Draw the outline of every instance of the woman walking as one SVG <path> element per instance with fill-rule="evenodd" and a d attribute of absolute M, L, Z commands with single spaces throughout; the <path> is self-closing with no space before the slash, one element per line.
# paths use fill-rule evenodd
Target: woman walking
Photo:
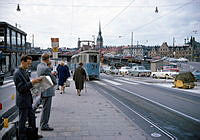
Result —
<path fill-rule="evenodd" d="M 58 83 L 60 87 L 61 85 L 61 89 L 59 90 L 61 90 L 60 94 L 64 93 L 65 88 L 64 83 L 66 82 L 67 78 L 71 77 L 70 76 L 69 69 L 66 68 L 66 66 L 64 66 L 64 62 L 62 61 L 58 69 L 58 76 L 59 80 Z"/>
<path fill-rule="evenodd" d="M 74 82 L 75 80 L 75 84 L 77 91 L 77 95 L 80 96 L 82 95 L 80 94 L 82 89 L 83 89 L 85 80 L 86 80 L 86 72 L 82 66 L 83 66 L 83 63 L 79 63 L 79 67 L 75 70 L 73 77 Z"/>

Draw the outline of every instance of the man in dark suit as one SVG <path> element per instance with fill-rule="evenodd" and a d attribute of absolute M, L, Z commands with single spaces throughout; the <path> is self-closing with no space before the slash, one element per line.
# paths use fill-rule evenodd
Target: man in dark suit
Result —
<path fill-rule="evenodd" d="M 25 126 L 27 119 L 29 125 L 32 129 L 33 131 L 36 130 L 36 120 L 35 113 L 32 107 L 33 100 L 32 95 L 30 90 L 33 86 L 34 84 L 38 83 L 42 80 L 41 78 L 37 78 L 33 79 L 30 81 L 29 77 L 26 71 L 31 65 L 32 61 L 32 59 L 30 56 L 24 55 L 21 58 L 21 63 L 19 67 L 15 72 L 13 77 L 16 88 L 16 104 L 19 110 L 19 139 L 22 140 L 27 140 L 27 129 Z M 37 138 L 41 138 L 43 136 L 36 134 Z"/>
<path fill-rule="evenodd" d="M 52 81 L 54 85 L 54 86 L 49 88 L 45 91 L 41 93 L 41 97 L 43 106 L 41 118 L 40 124 L 41 128 L 41 130 L 46 131 L 51 131 L 54 129 L 50 127 L 49 128 L 48 122 L 49 122 L 51 107 L 52 100 L 52 96 L 55 96 L 55 89 L 54 87 L 57 83 L 55 75 L 56 75 L 56 72 L 51 72 L 51 68 L 50 68 L 46 65 L 49 63 L 50 59 L 50 57 L 48 53 L 44 53 L 43 55 L 42 53 L 41 59 L 42 59 L 41 63 L 37 66 L 37 72 L 38 76 L 50 76 Z"/>

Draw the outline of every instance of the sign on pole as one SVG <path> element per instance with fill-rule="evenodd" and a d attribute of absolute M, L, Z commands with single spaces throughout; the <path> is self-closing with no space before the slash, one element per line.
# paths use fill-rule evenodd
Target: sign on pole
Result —
<path fill-rule="evenodd" d="M 51 43 L 53 55 L 53 58 L 58 58 L 58 54 L 59 42 L 59 38 L 51 38 Z"/>
<path fill-rule="evenodd" d="M 53 53 L 54 52 L 58 52 L 59 44 L 59 38 L 51 38 L 51 44 Z"/>

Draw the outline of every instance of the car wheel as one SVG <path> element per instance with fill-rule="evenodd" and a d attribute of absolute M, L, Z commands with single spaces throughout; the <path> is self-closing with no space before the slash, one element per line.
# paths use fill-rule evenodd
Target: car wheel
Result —
<path fill-rule="evenodd" d="M 3 85 L 3 80 L 1 83 L 0 81 L 0 86 Z"/>

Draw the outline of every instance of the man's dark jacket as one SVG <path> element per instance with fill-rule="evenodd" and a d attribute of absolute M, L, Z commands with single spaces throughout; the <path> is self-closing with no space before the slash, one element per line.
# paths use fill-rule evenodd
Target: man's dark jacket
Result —
<path fill-rule="evenodd" d="M 26 71 L 21 68 L 18 68 L 15 72 L 13 77 L 16 88 L 16 105 L 20 108 L 32 108 L 33 99 L 31 93 L 30 89 L 33 87 L 33 86 Z"/>

